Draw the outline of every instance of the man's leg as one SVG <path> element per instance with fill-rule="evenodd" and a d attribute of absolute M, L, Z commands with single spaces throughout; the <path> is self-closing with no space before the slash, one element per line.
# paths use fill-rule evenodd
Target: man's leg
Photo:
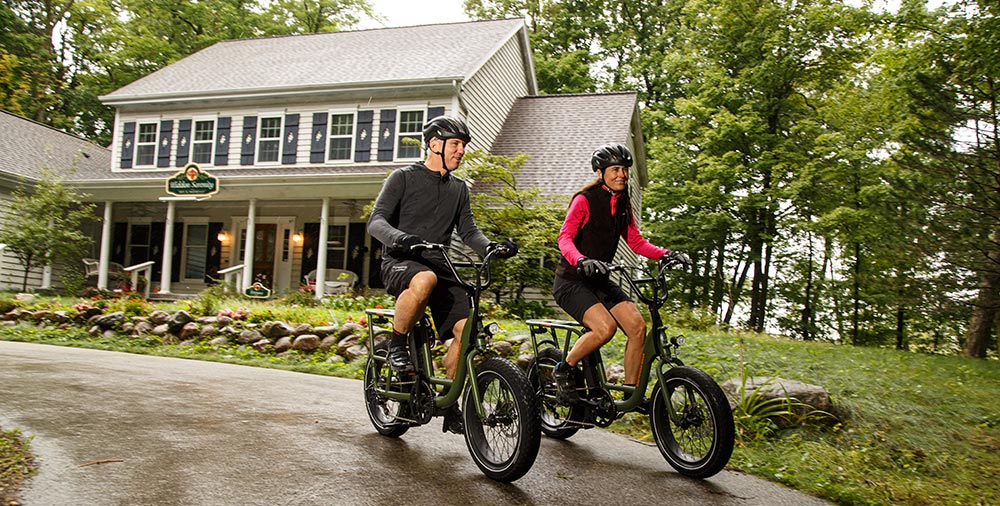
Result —
<path fill-rule="evenodd" d="M 632 301 L 618 303 L 610 311 L 628 338 L 624 355 L 625 385 L 636 385 L 638 381 L 640 370 L 642 364 L 646 330 L 646 322 Z"/>
<path fill-rule="evenodd" d="M 432 271 L 420 271 L 412 277 L 407 288 L 398 296 L 394 313 L 393 328 L 393 336 L 390 343 L 388 360 L 391 368 L 399 372 L 408 372 L 414 370 L 406 344 L 406 335 L 423 315 L 431 295 L 437 283 L 437 276 Z"/>
<path fill-rule="evenodd" d="M 467 319 L 462 319 L 455 323 L 452 329 L 453 338 L 449 347 L 443 359 L 443 363 L 446 370 L 446 377 L 449 379 L 454 379 L 456 375 L 458 366 L 459 356 L 461 349 L 461 338 Z"/>

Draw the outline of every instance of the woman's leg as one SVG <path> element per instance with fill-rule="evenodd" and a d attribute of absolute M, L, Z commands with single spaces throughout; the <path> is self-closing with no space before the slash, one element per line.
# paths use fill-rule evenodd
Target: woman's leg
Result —
<path fill-rule="evenodd" d="M 630 301 L 625 301 L 614 306 L 610 311 L 617 323 L 626 335 L 628 339 L 624 356 L 625 384 L 632 385 L 637 384 L 643 359 L 643 354 L 646 332 L 646 322 L 634 303 Z"/>
<path fill-rule="evenodd" d="M 583 323 L 590 330 L 582 335 L 573 346 L 564 361 L 571 366 L 575 366 L 582 359 L 608 342 L 617 330 L 618 325 L 613 316 L 602 304 L 595 304 L 584 312 Z"/>

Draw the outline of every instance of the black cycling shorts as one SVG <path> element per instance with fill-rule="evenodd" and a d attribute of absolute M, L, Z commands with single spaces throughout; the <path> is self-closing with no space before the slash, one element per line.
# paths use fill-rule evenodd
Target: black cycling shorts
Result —
<path fill-rule="evenodd" d="M 388 293 L 396 298 L 408 288 L 411 280 L 418 273 L 425 271 L 431 271 L 438 275 L 438 281 L 428 303 L 435 327 L 442 342 L 453 337 L 451 333 L 452 327 L 459 321 L 468 318 L 471 306 L 469 300 L 467 290 L 449 276 L 445 276 L 423 263 L 409 259 L 398 260 L 387 256 L 382 263 L 381 277 Z"/>
<path fill-rule="evenodd" d="M 582 325 L 585 312 L 596 304 L 601 304 L 609 310 L 621 302 L 631 301 L 630 297 L 616 284 L 610 280 L 592 281 L 570 280 L 556 275 L 553 287 L 553 295 L 558 305 L 578 322 Z"/>

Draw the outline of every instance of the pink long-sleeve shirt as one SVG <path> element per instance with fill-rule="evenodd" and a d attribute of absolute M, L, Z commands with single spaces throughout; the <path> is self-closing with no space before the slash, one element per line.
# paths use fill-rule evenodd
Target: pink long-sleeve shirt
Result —
<path fill-rule="evenodd" d="M 558 236 L 558 243 L 562 254 L 574 267 L 586 255 L 581 254 L 574 243 L 574 239 L 589 219 L 590 215 L 589 202 L 584 195 L 578 194 L 572 200 L 565 220 Z M 622 236 L 628 245 L 635 253 L 650 259 L 658 260 L 670 250 L 651 244 L 643 237 L 636 224 L 633 216 L 626 229 L 622 232 Z M 614 215 L 620 194 L 614 194 L 611 200 L 611 214 Z"/>

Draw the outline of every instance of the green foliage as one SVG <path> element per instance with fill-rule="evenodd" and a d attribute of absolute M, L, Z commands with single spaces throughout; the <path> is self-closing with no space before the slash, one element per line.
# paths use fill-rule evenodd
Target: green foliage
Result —
<path fill-rule="evenodd" d="M 30 188 L 23 184 L 14 190 L 5 225 L 0 231 L 0 243 L 7 243 L 7 250 L 14 254 L 25 270 L 22 280 L 22 291 L 26 290 L 29 273 L 32 269 L 63 261 L 77 260 L 91 240 L 80 229 L 80 224 L 92 216 L 94 204 L 83 202 L 84 196 L 65 186 L 61 178 L 44 168 L 41 179 Z"/>
<path fill-rule="evenodd" d="M 472 196 L 471 204 L 476 223 L 486 236 L 495 241 L 513 238 L 519 246 L 519 254 L 511 259 L 497 261 L 492 264 L 493 283 L 491 290 L 515 299 L 522 299 L 525 288 L 534 287 L 549 291 L 554 274 L 540 259 L 551 260 L 559 258 L 557 238 L 563 215 L 562 207 L 543 201 L 539 196 L 539 189 L 525 188 L 518 183 L 517 176 L 527 160 L 527 156 L 523 154 L 513 158 L 493 155 L 479 151 L 469 153 L 460 171 L 462 177 L 473 181 L 477 190 Z"/>
<path fill-rule="evenodd" d="M 18 428 L 7 430 L 0 429 L 0 499 L 5 499 L 10 493 L 17 490 L 21 482 L 37 473 L 37 466 L 30 452 L 30 444 L 33 438 L 23 436 Z"/>

